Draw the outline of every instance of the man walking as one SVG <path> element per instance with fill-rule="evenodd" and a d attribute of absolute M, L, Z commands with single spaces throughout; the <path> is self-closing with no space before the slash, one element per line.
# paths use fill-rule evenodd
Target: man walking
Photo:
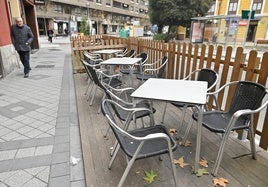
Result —
<path fill-rule="evenodd" d="M 23 22 L 22 18 L 17 18 L 16 20 L 16 24 L 12 25 L 11 30 L 11 36 L 12 42 L 14 46 L 20 57 L 20 59 L 24 67 L 24 76 L 25 78 L 29 77 L 29 73 L 31 69 L 30 66 L 30 53 L 31 47 L 30 45 L 33 40 L 34 37 L 30 27 L 26 26 L 28 25 L 23 24 Z"/>

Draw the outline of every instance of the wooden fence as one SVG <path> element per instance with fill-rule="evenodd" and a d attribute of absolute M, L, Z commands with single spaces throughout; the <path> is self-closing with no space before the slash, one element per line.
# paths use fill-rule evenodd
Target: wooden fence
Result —
<path fill-rule="evenodd" d="M 105 45 L 118 44 L 119 41 L 130 49 L 135 49 L 137 53 L 146 52 L 149 54 L 149 62 L 152 63 L 164 55 L 168 56 L 168 65 L 165 73 L 165 77 L 171 79 L 180 79 L 184 77 L 194 70 L 202 68 L 208 68 L 213 69 L 219 74 L 220 79 L 216 87 L 217 88 L 231 81 L 240 80 L 247 80 L 257 82 L 263 85 L 267 86 L 268 84 L 267 78 L 268 74 L 268 52 L 264 52 L 261 56 L 254 50 L 245 53 L 242 47 L 234 48 L 230 47 L 224 48 L 223 46 L 203 45 L 198 44 L 170 42 L 166 43 L 159 41 L 137 38 L 120 39 L 116 37 L 102 36 L 102 40 L 104 41 Z M 265 110 L 263 113 L 255 115 L 254 122 L 254 128 L 257 134 L 260 138 L 259 146 L 266 150 L 268 147 L 268 110 Z M 232 87 L 224 93 L 219 94 L 219 101 L 222 111 L 229 107 L 231 98 L 227 96 L 233 92 L 234 92 L 234 88 Z M 213 103 L 211 101 L 209 106 L 213 107 Z M 78 41 L 73 39 L 73 43 Z"/>

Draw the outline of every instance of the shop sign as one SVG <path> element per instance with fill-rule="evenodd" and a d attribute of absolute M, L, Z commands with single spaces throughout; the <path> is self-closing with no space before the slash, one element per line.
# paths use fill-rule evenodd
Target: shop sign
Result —
<path fill-rule="evenodd" d="M 247 26 L 248 22 L 247 20 L 243 20 L 239 21 L 239 26 Z"/>

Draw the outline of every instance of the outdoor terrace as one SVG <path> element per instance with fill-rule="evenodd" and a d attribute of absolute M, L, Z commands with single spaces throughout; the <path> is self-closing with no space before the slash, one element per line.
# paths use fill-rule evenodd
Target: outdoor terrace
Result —
<path fill-rule="evenodd" d="M 213 69 L 221 76 L 216 87 L 217 88 L 231 81 L 240 80 L 247 80 L 257 82 L 263 85 L 268 85 L 267 77 L 268 75 L 268 52 L 261 53 L 255 50 L 247 51 L 240 47 L 236 48 L 201 44 L 181 43 L 172 42 L 166 43 L 159 41 L 147 40 L 135 38 L 124 39 L 120 38 L 101 36 L 103 42 L 103 46 L 110 45 L 109 47 L 115 46 L 123 44 L 130 49 L 136 49 L 137 53 L 146 52 L 149 54 L 149 62 L 153 62 L 163 55 L 167 55 L 169 59 L 164 78 L 175 79 L 180 79 L 184 77 L 194 70 L 205 67 Z M 73 57 L 74 75 L 80 126 L 81 130 L 81 138 L 87 186 L 116 186 L 126 166 L 126 163 L 123 154 L 119 154 L 114 163 L 112 170 L 108 170 L 108 165 L 110 158 L 109 154 L 114 141 L 112 132 L 104 139 L 104 135 L 108 126 L 106 120 L 102 114 L 97 114 L 101 101 L 101 96 L 96 97 L 94 104 L 90 106 L 86 99 L 85 93 L 87 85 L 86 74 L 82 73 L 83 67 L 80 61 L 83 51 L 93 51 L 95 46 L 88 50 L 85 43 L 89 38 L 72 38 L 72 45 L 74 50 L 77 46 L 81 46 L 78 51 L 73 50 Z M 254 122 L 254 128 L 258 142 L 256 142 L 257 152 L 257 160 L 251 159 L 249 144 L 248 140 L 239 140 L 235 131 L 228 140 L 217 177 L 225 178 L 228 182 L 227 186 L 241 187 L 248 186 L 254 186 L 258 187 L 267 186 L 268 182 L 268 152 L 267 154 L 268 140 L 267 138 L 268 130 L 267 110 L 260 115 L 256 115 Z M 129 174 L 126 180 L 125 186 L 174 186 L 172 174 L 169 159 L 166 154 L 160 162 L 157 157 L 136 161 Z M 193 125 L 189 138 L 190 145 L 185 147 L 180 145 L 174 153 L 174 158 L 177 159 L 183 157 L 185 162 L 189 164 L 183 168 L 177 166 L 177 171 L 179 182 L 179 186 L 213 186 L 213 177 L 211 174 L 198 177 L 192 173 L 192 168 L 194 161 L 196 142 L 196 125 Z M 209 162 L 207 170 L 210 174 L 215 161 L 220 143 L 221 136 L 210 132 L 203 128 L 202 133 L 201 158 Z M 170 104 L 168 104 L 165 120 L 165 125 L 169 128 L 179 129 L 178 124 L 182 112 Z M 155 120 L 160 123 L 164 106 L 164 102 L 153 102 L 156 109 Z M 154 182 L 150 185 L 143 179 L 145 171 L 151 170 L 156 171 L 157 175 Z M 229 104 L 231 99 L 228 95 L 230 91 L 219 96 L 221 107 L 224 110 Z M 179 132 L 175 136 L 180 136 L 184 132 Z M 209 102 L 210 107 L 213 107 L 213 103 Z M 188 121 L 191 114 L 188 114 Z"/>
<path fill-rule="evenodd" d="M 108 123 L 102 113 L 97 113 L 100 105 L 102 96 L 99 91 L 95 99 L 93 105 L 89 106 L 85 93 L 87 86 L 87 77 L 85 73 L 78 73 L 74 75 L 76 91 L 77 103 L 79 117 L 80 129 L 86 182 L 87 186 L 117 186 L 120 179 L 126 166 L 126 161 L 123 153 L 119 153 L 111 170 L 107 169 L 110 158 L 111 147 L 113 146 L 114 136 L 111 130 L 106 138 L 104 136 L 108 127 Z M 229 182 L 225 186 L 232 187 L 238 187 L 242 186 L 253 187 L 263 187 L 268 185 L 268 153 L 261 148 L 257 148 L 257 161 L 251 158 L 249 142 L 247 139 L 242 141 L 237 139 L 237 134 L 233 133 L 227 143 L 217 178 L 223 177 Z M 174 159 L 184 158 L 184 162 L 190 164 L 182 167 L 176 166 L 178 180 L 181 187 L 185 186 L 189 187 L 200 186 L 213 186 L 213 177 L 210 173 L 214 164 L 221 139 L 220 135 L 215 134 L 208 131 L 204 128 L 202 128 L 201 158 L 209 162 L 206 169 L 210 174 L 199 177 L 192 173 L 192 169 L 194 162 L 197 126 L 194 124 L 189 137 L 190 146 L 184 146 L 178 145 L 178 149 L 174 153 Z M 172 172 L 168 155 L 163 155 L 161 161 L 156 157 L 136 161 L 133 166 L 123 186 L 174 186 L 174 181 L 172 176 Z M 179 129 L 178 125 L 182 112 L 170 104 L 168 104 L 166 116 L 164 122 L 168 129 L 172 128 Z M 153 103 L 157 111 L 154 115 L 156 122 L 160 123 L 164 106 L 164 102 L 157 101 Z M 152 184 L 148 184 L 144 179 L 144 171 L 152 171 L 157 171 L 157 176 Z M 184 132 L 179 132 L 174 136 L 180 136 Z M 189 112 L 185 121 L 189 120 L 190 114 Z M 184 125 L 183 131 L 187 125 Z"/>

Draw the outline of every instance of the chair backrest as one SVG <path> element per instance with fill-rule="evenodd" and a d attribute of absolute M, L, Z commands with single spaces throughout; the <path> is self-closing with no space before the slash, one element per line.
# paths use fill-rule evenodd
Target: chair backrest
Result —
<path fill-rule="evenodd" d="M 218 81 L 218 76 L 217 72 L 213 71 L 215 70 L 209 69 L 204 68 L 200 70 L 198 74 L 197 81 L 204 81 L 208 82 L 208 87 L 207 85 L 208 91 L 212 89 L 217 83 Z"/>
<path fill-rule="evenodd" d="M 87 66 L 89 65 L 89 63 L 83 59 L 80 59 L 85 69 L 87 74 L 88 74 L 88 76 L 92 81 L 93 79 L 93 77 L 92 77 L 90 72 Z"/>
<path fill-rule="evenodd" d="M 90 64 L 88 64 L 86 65 L 93 80 L 95 84 L 104 90 L 105 90 L 104 86 L 102 85 L 99 79 L 99 77 L 96 72 L 96 71 L 92 65 Z"/>
<path fill-rule="evenodd" d="M 164 73 L 166 65 L 167 65 L 168 60 L 167 56 L 163 56 L 165 57 L 162 57 L 160 65 L 157 69 L 158 69 L 157 78 L 163 78 Z"/>
<path fill-rule="evenodd" d="M 146 63 L 148 59 L 148 53 L 142 52 L 144 53 L 139 53 L 141 54 L 137 55 L 137 58 L 142 58 L 142 60 L 138 63 L 141 65 L 137 66 L 137 69 L 140 73 L 141 71 L 142 65 Z"/>
<path fill-rule="evenodd" d="M 122 50 L 122 54 L 125 54 L 127 52 L 128 48 L 126 47 L 125 46 Z"/>
<path fill-rule="evenodd" d="M 229 110 L 229 113 L 232 114 L 239 110 L 248 109 L 254 110 L 257 109 L 260 105 L 262 101 L 262 100 L 266 94 L 266 88 L 262 85 L 254 82 L 246 81 L 239 81 L 235 90 L 231 103 Z"/>
<path fill-rule="evenodd" d="M 136 50 L 132 49 L 129 51 L 128 57 L 132 58 L 133 57 L 136 55 Z"/>
<path fill-rule="evenodd" d="M 135 108 L 131 109 L 125 108 L 119 104 L 114 101 L 106 99 L 104 99 L 102 103 L 102 111 L 105 116 L 106 117 L 111 128 L 117 140 L 120 145 L 120 147 L 127 155 L 131 157 L 136 150 L 132 150 L 130 146 L 132 142 L 135 143 L 137 143 L 134 141 L 139 141 L 140 143 L 140 140 L 136 140 L 138 139 L 127 132 L 127 131 L 129 124 L 129 120 L 130 122 L 133 118 L 133 112 L 131 112 L 135 110 Z M 113 114 L 116 113 L 115 108 L 120 108 L 120 110 L 124 110 L 126 111 L 130 110 L 130 111 L 131 115 L 129 115 L 129 118 L 125 124 L 126 125 L 122 128 L 119 126 L 120 122 L 118 122 Z M 150 121 L 151 125 L 153 122 L 154 121 Z M 152 119 L 154 118 L 149 118 Z"/>
<path fill-rule="evenodd" d="M 189 80 L 204 81 L 208 82 L 207 91 L 209 91 L 217 84 L 218 80 L 218 76 L 217 72 L 211 69 L 205 68 L 201 68 L 203 69 L 198 69 L 192 72 L 183 79 L 185 80 Z"/>

